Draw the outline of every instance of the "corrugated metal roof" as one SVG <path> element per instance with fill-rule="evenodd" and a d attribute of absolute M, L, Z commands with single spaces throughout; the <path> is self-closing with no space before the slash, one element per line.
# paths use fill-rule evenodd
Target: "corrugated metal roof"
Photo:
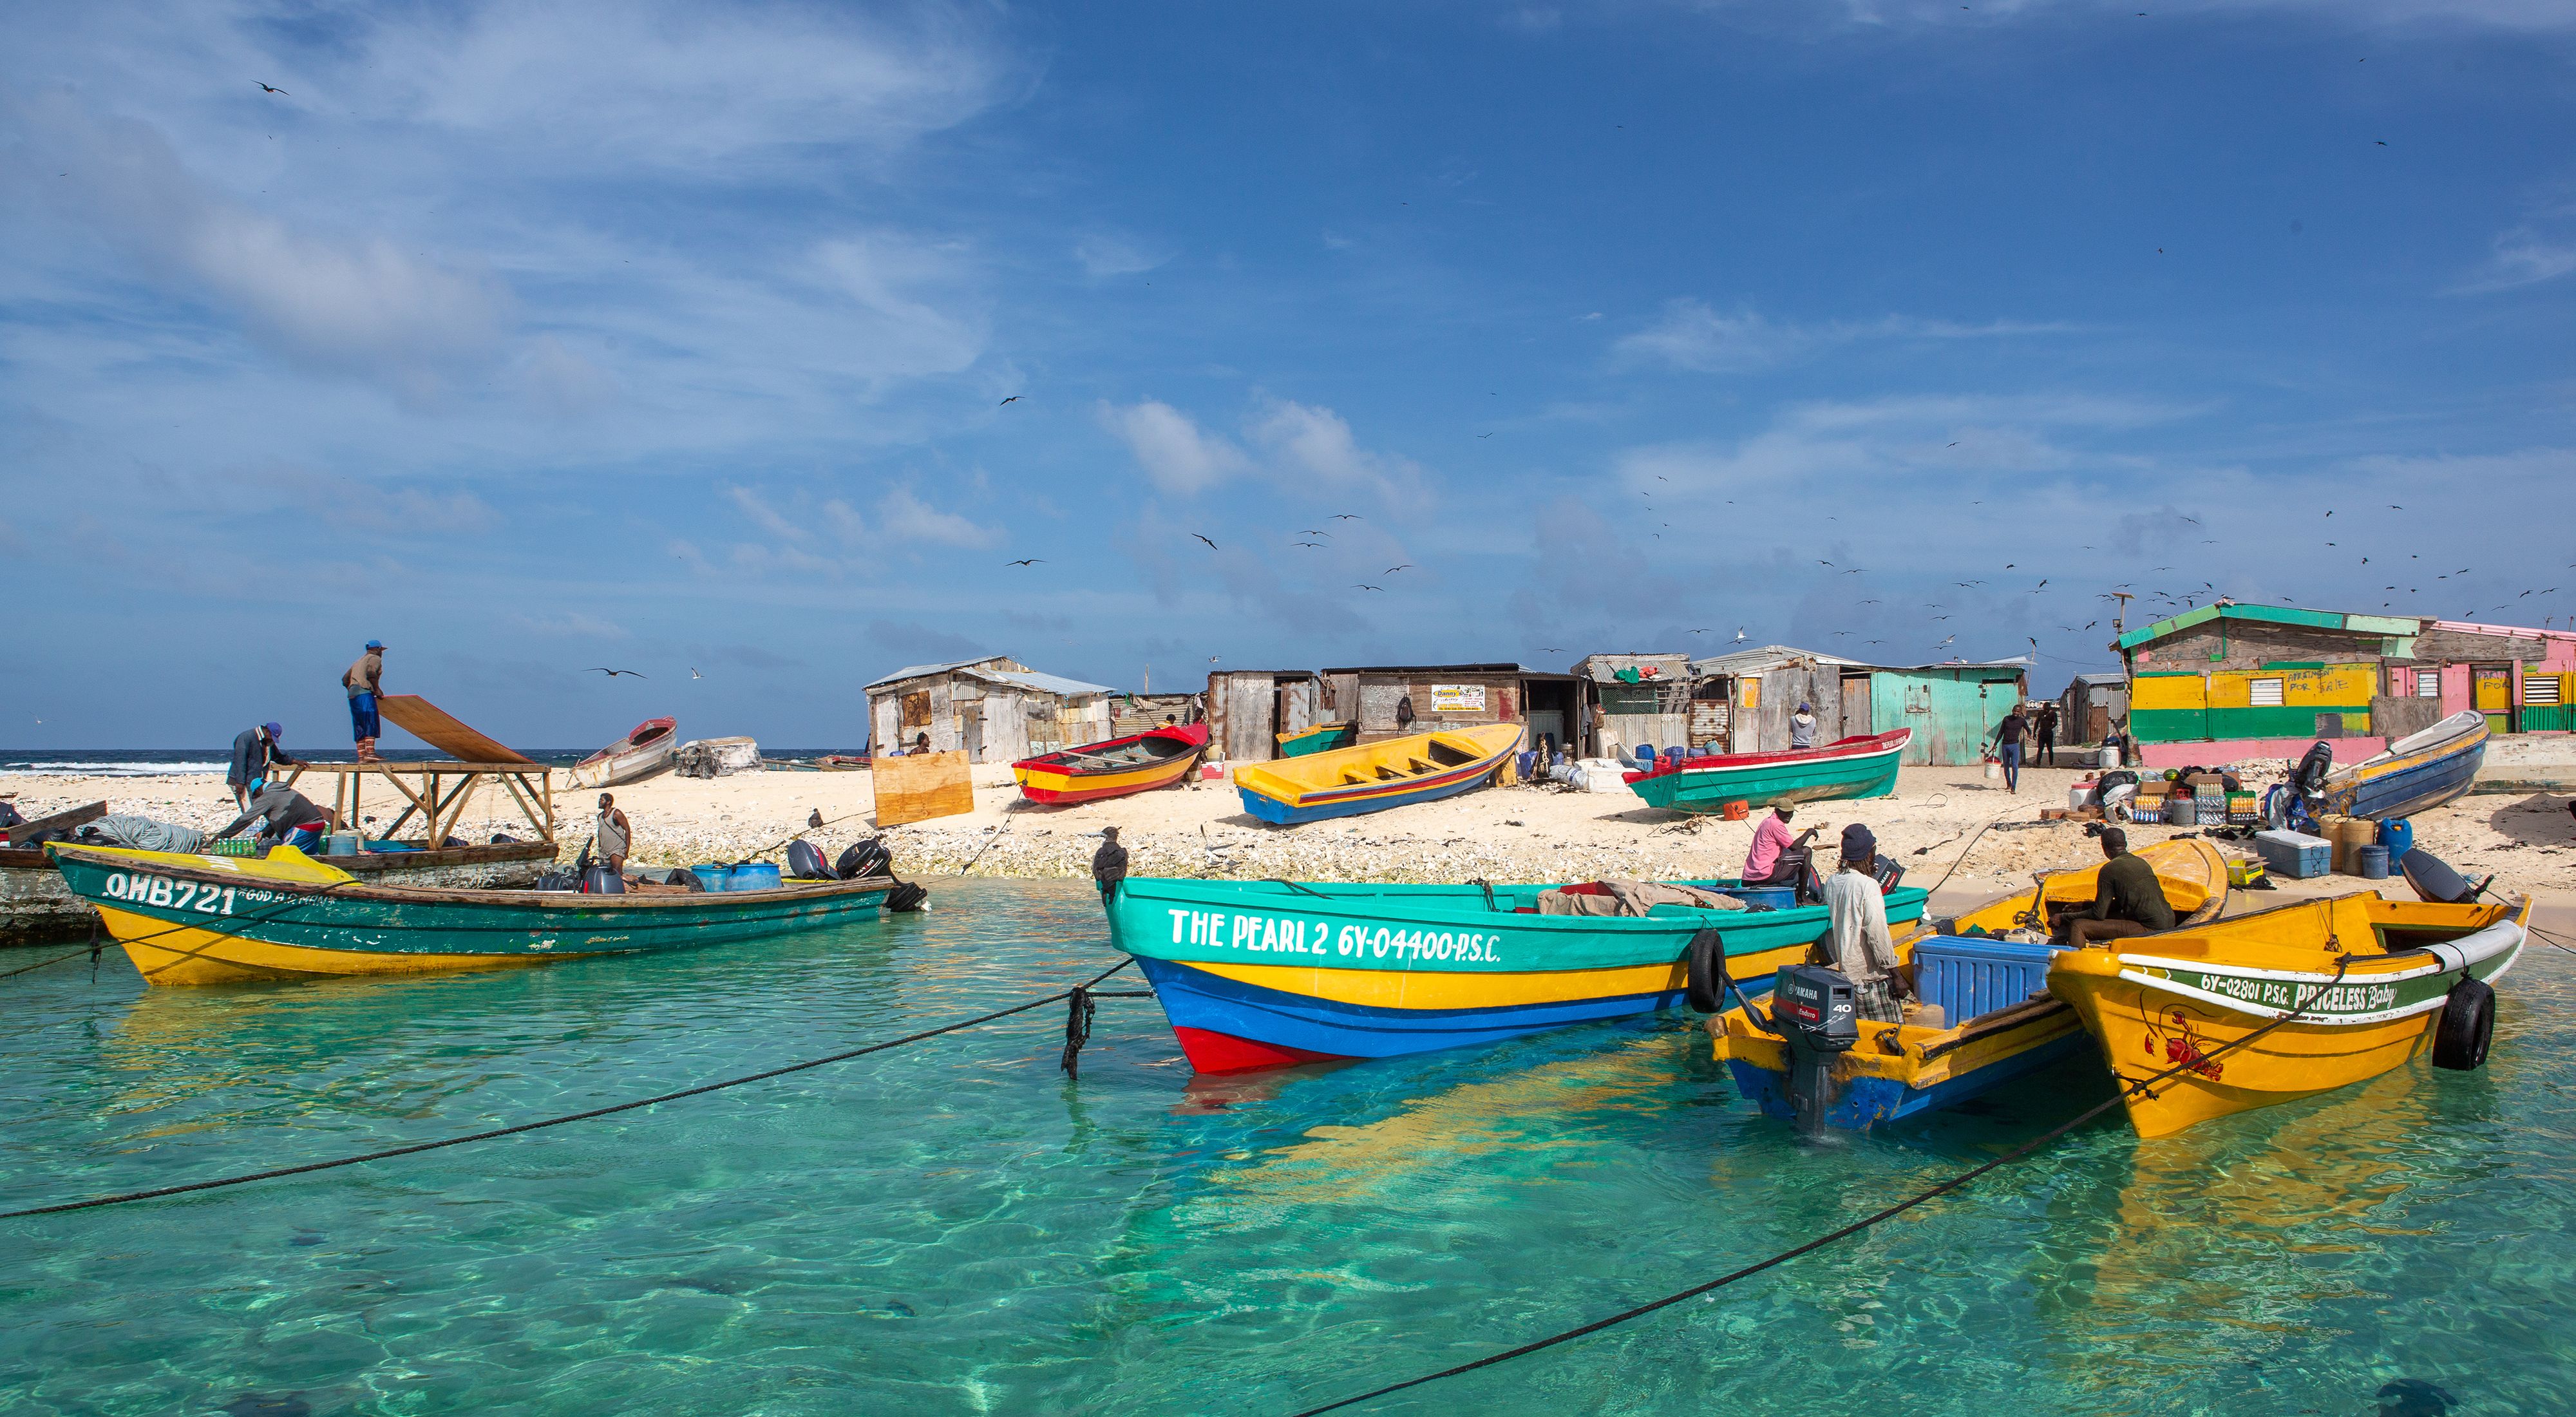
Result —
<path fill-rule="evenodd" d="M 1688 661 L 1690 672 L 1695 676 L 1728 676 L 1763 672 L 1770 668 L 1801 660 L 1843 666 L 1862 667 L 1861 662 L 1824 653 L 1777 644 Z"/>
<path fill-rule="evenodd" d="M 864 688 L 869 689 L 913 678 L 933 676 L 1008 658 L 1003 655 L 989 655 L 962 661 L 905 667 L 868 683 Z"/>
<path fill-rule="evenodd" d="M 1631 666 L 1642 667 L 1652 665 L 1660 670 L 1653 678 L 1660 682 L 1679 678 L 1676 672 L 1687 673 L 1689 662 L 1687 654 L 1656 652 L 1606 652 L 1587 655 L 1573 667 L 1577 677 L 1588 677 L 1597 682 L 1620 682 L 1614 678 L 1618 671 Z"/>
<path fill-rule="evenodd" d="M 2112 671 L 2078 673 L 2072 676 L 2072 681 L 2094 686 L 2125 683 L 2128 677 L 2125 673 Z"/>
<path fill-rule="evenodd" d="M 1121 692 L 1113 688 L 1037 671 L 1001 671 L 967 668 L 964 672 L 984 680 L 1014 684 L 1067 698 L 1089 695 L 1106 695 Z"/>
<path fill-rule="evenodd" d="M 2222 602 L 2189 611 L 2122 634 L 2114 645 L 2123 651 L 2219 618 L 2294 625 L 2377 634 L 2392 633 L 2388 624 L 2399 617 L 2349 616 L 2344 613 L 2295 608 Z"/>

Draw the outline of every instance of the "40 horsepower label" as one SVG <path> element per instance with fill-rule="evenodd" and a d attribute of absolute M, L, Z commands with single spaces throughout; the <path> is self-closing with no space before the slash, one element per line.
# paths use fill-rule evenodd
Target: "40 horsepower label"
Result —
<path fill-rule="evenodd" d="M 1416 962 L 1500 963 L 1500 933 L 1347 924 L 1338 926 L 1327 920 L 1170 908 L 1171 944 L 1238 950 L 1246 954 L 1271 957 L 1264 962 L 1293 962 L 1300 958 Z"/>

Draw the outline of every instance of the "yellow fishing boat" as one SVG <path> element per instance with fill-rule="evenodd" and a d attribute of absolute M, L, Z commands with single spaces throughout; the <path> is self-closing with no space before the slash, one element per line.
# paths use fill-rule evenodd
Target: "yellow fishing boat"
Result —
<path fill-rule="evenodd" d="M 2031 887 L 1990 901 L 1952 919 L 1933 921 L 1897 942 L 1898 960 L 1911 967 L 1922 1001 L 1942 1009 L 1939 1024 L 1860 1022 L 1851 1047 L 1834 1053 L 1825 1064 L 1816 1115 L 1824 1125 L 1855 1130 L 1950 1106 L 2019 1076 L 2080 1057 L 2086 1040 L 2081 1020 L 2067 1004 L 2043 992 L 2052 949 L 2046 942 L 2047 908 L 2090 902 L 2096 895 L 2099 866 L 2049 875 Z M 1742 1093 L 1774 1117 L 1797 1117 L 1800 1097 L 1792 1094 L 1792 1043 L 1779 1018 L 1742 1004 L 1710 1020 L 1716 1059 L 1727 1064 Z M 2228 884 L 2225 858 L 2204 839 L 2186 838 L 2155 844 L 2135 853 L 2155 870 L 2176 918 L 2188 926 L 2215 917 L 2225 902 Z"/>
<path fill-rule="evenodd" d="M 2300 902 L 2098 948 L 2060 952 L 2048 975 L 2049 991 L 2072 1006 L 2121 1084 L 2128 1115 L 2140 1136 L 2163 1137 L 2212 1118 L 2312 1095 L 2376 1077 L 2430 1051 L 2435 1065 L 2468 1070 L 2483 1063 L 2493 1024 L 2492 982 L 2511 968 L 2524 944 L 2531 903 L 2446 904 L 2400 901 L 2360 893 Z M 2294 1013 L 2297 1017 L 2239 1047 L 2229 1047 Z M 2174 1076 L 2150 1086 L 2147 1081 L 2179 1067 Z"/>
<path fill-rule="evenodd" d="M 1233 777 L 1247 811 L 1266 821 L 1288 824 L 1369 813 L 1409 803 L 1437 800 L 1481 787 L 1520 744 L 1523 729 L 1518 724 L 1490 724 L 1425 733 L 1241 767 Z"/>

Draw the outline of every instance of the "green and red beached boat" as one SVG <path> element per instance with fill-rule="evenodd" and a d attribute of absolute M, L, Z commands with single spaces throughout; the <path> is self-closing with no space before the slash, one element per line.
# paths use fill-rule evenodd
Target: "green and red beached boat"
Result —
<path fill-rule="evenodd" d="M 1626 774 L 1624 779 L 1636 794 L 1655 807 L 1697 814 L 1720 814 L 1733 802 L 1756 808 L 1774 804 L 1891 796 L 1895 790 L 1900 759 L 1911 738 L 1912 729 L 1898 729 L 1886 733 L 1845 738 L 1822 748 L 1662 760 L 1653 771 Z"/>

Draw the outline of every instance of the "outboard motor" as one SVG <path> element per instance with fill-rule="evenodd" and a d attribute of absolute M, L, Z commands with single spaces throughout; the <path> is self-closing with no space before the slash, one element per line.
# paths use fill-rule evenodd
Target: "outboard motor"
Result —
<path fill-rule="evenodd" d="M 1787 1040 L 1789 1097 L 1802 1133 L 1819 1133 L 1832 1100 L 1830 1070 L 1834 1057 L 1853 1048 L 1858 1040 L 1855 991 L 1852 982 L 1839 971 L 1812 965 L 1781 965 L 1775 978 L 1771 1017 L 1773 1025 Z"/>
<path fill-rule="evenodd" d="M 582 893 L 608 895 L 625 893 L 622 875 L 610 866 L 603 864 L 592 866 L 583 876 Z"/>
<path fill-rule="evenodd" d="M 2402 858 L 2401 873 L 2422 900 L 2437 903 L 2467 903 L 2482 894 L 2493 878 L 2473 886 L 2462 874 L 2422 849 L 2409 849 Z"/>
<path fill-rule="evenodd" d="M 880 838 L 870 838 L 846 847 L 834 864 L 833 871 L 839 879 L 848 880 L 891 873 L 891 854 Z"/>
<path fill-rule="evenodd" d="M 840 878 L 824 862 L 818 850 L 805 840 L 798 838 L 787 844 L 788 877 L 799 880 L 831 880 Z"/>

